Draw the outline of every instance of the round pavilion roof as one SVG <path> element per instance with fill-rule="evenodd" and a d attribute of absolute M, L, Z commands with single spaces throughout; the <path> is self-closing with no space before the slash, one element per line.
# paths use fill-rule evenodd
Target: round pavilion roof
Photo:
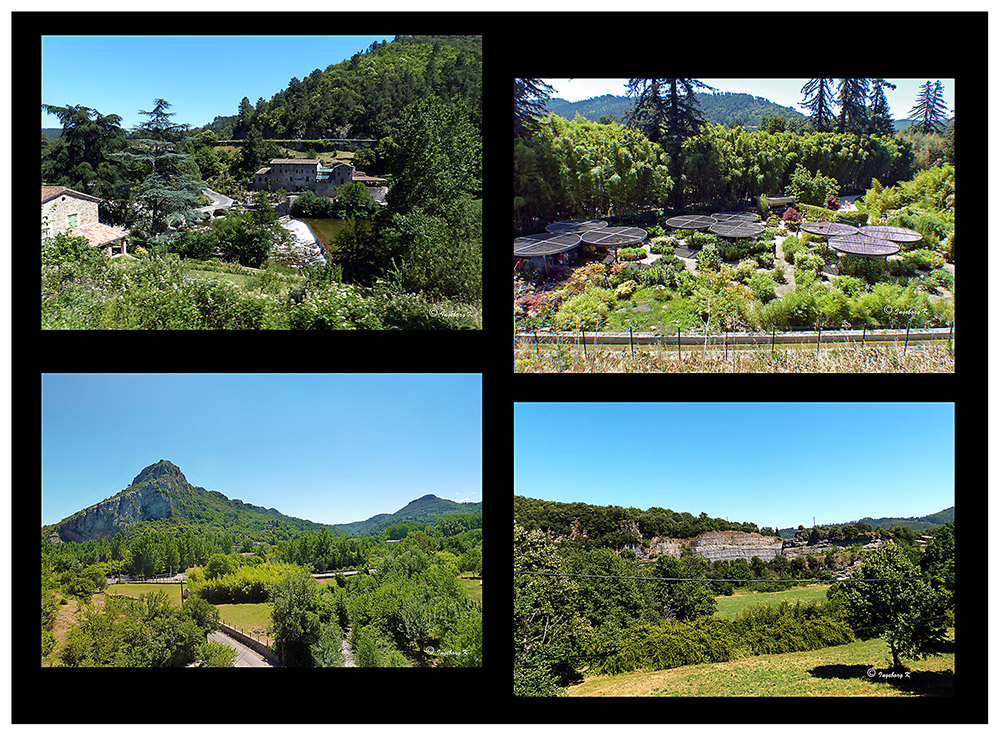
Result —
<path fill-rule="evenodd" d="M 801 222 L 800 228 L 809 233 L 824 236 L 837 236 L 857 234 L 859 231 L 857 227 L 844 223 L 838 223 L 822 221 L 814 222 Z"/>
<path fill-rule="evenodd" d="M 540 233 L 517 238 L 514 242 L 514 257 L 531 257 L 553 255 L 567 251 L 580 244 L 580 236 L 572 233 Z"/>
<path fill-rule="evenodd" d="M 859 229 L 862 234 L 898 243 L 904 243 L 917 242 L 921 240 L 923 236 L 918 232 L 907 228 L 892 226 L 866 226 Z"/>
<path fill-rule="evenodd" d="M 710 232 L 719 236 L 729 238 L 749 238 L 757 236 L 764 232 L 764 226 L 759 223 L 737 218 L 735 218 L 710 226 Z"/>
<path fill-rule="evenodd" d="M 548 232 L 559 233 L 573 233 L 582 234 L 591 230 L 603 228 L 607 227 L 608 223 L 603 220 L 568 220 L 551 223 L 545 227 Z"/>
<path fill-rule="evenodd" d="M 585 243 L 612 247 L 640 243 L 646 239 L 648 233 L 643 229 L 632 227 L 609 227 L 598 230 L 592 230 L 583 234 L 581 238 Z"/>
<path fill-rule="evenodd" d="M 718 222 L 715 218 L 705 215 L 681 215 L 666 220 L 666 225 L 672 228 L 679 229 L 704 229 L 710 227 Z"/>
<path fill-rule="evenodd" d="M 869 257 L 882 257 L 894 254 L 900 250 L 900 245 L 886 240 L 859 233 L 858 234 L 838 236 L 830 238 L 828 242 L 831 247 L 841 252 L 853 255 Z"/>

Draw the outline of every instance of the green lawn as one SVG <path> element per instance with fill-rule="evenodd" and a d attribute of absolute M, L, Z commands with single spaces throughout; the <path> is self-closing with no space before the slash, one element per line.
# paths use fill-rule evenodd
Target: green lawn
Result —
<path fill-rule="evenodd" d="M 784 591 L 762 593 L 756 592 L 737 593 L 731 596 L 716 596 L 717 610 L 715 615 L 722 618 L 735 619 L 737 615 L 750 606 L 766 604 L 776 604 L 782 601 L 788 601 L 793 604 L 798 600 L 809 603 L 821 603 L 826 601 L 826 593 L 830 586 L 826 584 L 816 584 Z"/>
<path fill-rule="evenodd" d="M 903 660 L 910 677 L 885 677 L 891 670 L 891 658 L 887 644 L 878 638 L 818 650 L 754 657 L 741 660 L 687 666 L 653 672 L 637 671 L 615 676 L 598 676 L 586 678 L 583 683 L 568 688 L 567 695 L 575 696 L 835 696 L 891 697 L 896 696 L 954 696 L 955 658 L 953 650 L 916 661 Z M 948 633 L 949 642 L 954 642 L 954 629 Z"/>
<path fill-rule="evenodd" d="M 162 584 L 140 583 L 127 583 L 123 584 L 115 584 L 109 585 L 105 592 L 112 595 L 124 595 L 137 598 L 149 592 L 162 591 L 166 593 L 171 604 L 179 607 L 181 604 L 181 599 L 180 584 L 160 583 Z"/>

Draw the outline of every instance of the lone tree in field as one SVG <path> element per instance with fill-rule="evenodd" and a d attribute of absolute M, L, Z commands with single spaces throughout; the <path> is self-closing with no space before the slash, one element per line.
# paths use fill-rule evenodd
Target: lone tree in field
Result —
<path fill-rule="evenodd" d="M 906 580 L 925 575 L 909 558 L 905 551 L 892 541 L 865 557 L 860 569 L 852 573 L 851 580 L 879 579 L 873 582 L 849 582 L 834 584 L 827 596 L 843 603 L 847 619 L 859 639 L 883 638 L 889 645 L 895 669 L 901 667 L 900 656 L 915 658 L 937 651 L 943 640 L 948 621 L 947 611 L 948 597 L 934 588 L 928 580 Z"/>

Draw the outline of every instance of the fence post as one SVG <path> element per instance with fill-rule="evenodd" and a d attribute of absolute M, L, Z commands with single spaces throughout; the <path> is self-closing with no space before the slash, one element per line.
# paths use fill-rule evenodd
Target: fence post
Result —
<path fill-rule="evenodd" d="M 904 351 L 903 355 L 905 356 L 908 344 L 908 339 L 910 328 L 910 321 L 912 320 L 912 316 L 911 319 L 907 324 L 907 328 L 906 335 L 904 342 Z"/>
<path fill-rule="evenodd" d="M 584 356 L 585 354 L 585 362 L 587 359 L 587 355 L 585 339 L 585 330 L 581 325 L 581 342 L 583 346 Z"/>
<path fill-rule="evenodd" d="M 862 348 L 864 349 L 865 345 L 865 341 L 867 324 L 866 322 L 863 326 L 863 331 Z"/>
<path fill-rule="evenodd" d="M 631 353 L 634 358 L 633 330 L 631 324 L 629 328 L 630 332 L 630 341 Z"/>
<path fill-rule="evenodd" d="M 818 319 L 817 321 L 817 355 L 819 358 L 820 351 L 821 327 Z"/>
<path fill-rule="evenodd" d="M 948 337 L 949 354 L 951 357 L 952 353 L 952 334 L 954 322 L 949 323 L 949 339 Z"/>

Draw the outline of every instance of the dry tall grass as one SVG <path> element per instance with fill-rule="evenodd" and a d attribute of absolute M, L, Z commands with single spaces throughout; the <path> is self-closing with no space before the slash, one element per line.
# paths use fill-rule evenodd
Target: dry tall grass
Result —
<path fill-rule="evenodd" d="M 655 351 L 603 350 L 588 348 L 586 356 L 580 346 L 562 345 L 542 345 L 538 351 L 534 344 L 522 343 L 515 347 L 514 370 L 519 373 L 621 372 L 626 373 L 668 372 L 751 373 L 954 373 L 954 356 L 947 344 L 908 346 L 904 356 L 903 346 L 878 344 L 864 346 L 850 345 L 823 347 L 820 351 L 803 349 L 777 350 L 772 353 L 768 347 L 727 351 L 691 351 L 678 354 L 669 350 Z"/>

